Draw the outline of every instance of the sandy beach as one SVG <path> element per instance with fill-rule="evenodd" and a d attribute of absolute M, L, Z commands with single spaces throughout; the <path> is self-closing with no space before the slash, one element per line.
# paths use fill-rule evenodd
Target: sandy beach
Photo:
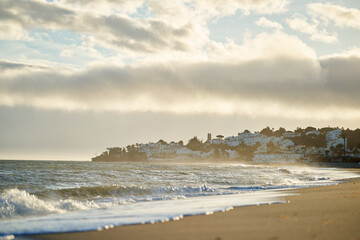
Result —
<path fill-rule="evenodd" d="M 136 225 L 117 227 L 109 230 L 88 232 L 59 234 L 38 235 L 30 237 L 37 239 L 82 239 L 86 240 L 97 239 L 146 239 L 150 240 L 171 239 L 210 239 L 214 240 L 229 239 L 267 239 L 271 240 L 282 239 L 360 239 L 360 178 L 347 180 L 347 182 L 332 186 L 299 189 L 290 191 L 299 195 L 289 196 L 284 199 L 289 203 L 280 204 L 244 207 L 240 207 L 230 211 L 206 216 L 189 216 L 179 221 L 142 225 Z"/>

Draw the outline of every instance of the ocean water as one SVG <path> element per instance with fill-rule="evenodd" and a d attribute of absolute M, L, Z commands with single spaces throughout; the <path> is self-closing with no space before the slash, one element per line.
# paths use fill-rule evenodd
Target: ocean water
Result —
<path fill-rule="evenodd" d="M 163 221 L 178 220 L 185 216 L 200 214 L 209 214 L 219 211 L 226 211 L 238 206 L 278 203 L 282 202 L 281 197 L 285 195 L 283 189 L 318 186 L 337 184 L 338 180 L 347 178 L 358 177 L 355 173 L 333 169 L 288 166 L 281 167 L 239 164 L 216 164 L 212 163 L 182 164 L 157 162 L 141 163 L 103 163 L 81 162 L 31 161 L 0 161 L 0 237 L 19 236 L 31 234 L 99 230 L 122 225 L 150 223 Z"/>

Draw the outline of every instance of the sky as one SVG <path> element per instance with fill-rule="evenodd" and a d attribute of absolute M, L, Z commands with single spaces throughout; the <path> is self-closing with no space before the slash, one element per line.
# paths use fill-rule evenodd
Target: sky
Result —
<path fill-rule="evenodd" d="M 194 136 L 205 139 L 207 134 L 231 136 L 245 130 L 258 131 L 267 126 L 274 128 L 284 127 L 289 130 L 307 126 L 322 127 L 328 126 L 355 129 L 359 127 L 360 113 L 360 2 L 356 0 L 299 1 L 291 0 L 176 0 L 169 1 L 150 0 L 0 0 L 0 159 L 89 160 L 109 147 L 123 147 L 136 143 L 156 142 L 160 139 L 171 141 L 188 140 Z"/>

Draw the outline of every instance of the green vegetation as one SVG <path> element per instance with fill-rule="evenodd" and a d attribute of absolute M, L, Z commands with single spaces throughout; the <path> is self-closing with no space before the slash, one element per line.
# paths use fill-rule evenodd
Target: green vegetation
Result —
<path fill-rule="evenodd" d="M 189 143 L 185 146 L 189 149 L 193 151 L 202 151 L 204 147 L 204 145 L 196 136 L 194 137 L 187 142 Z"/>

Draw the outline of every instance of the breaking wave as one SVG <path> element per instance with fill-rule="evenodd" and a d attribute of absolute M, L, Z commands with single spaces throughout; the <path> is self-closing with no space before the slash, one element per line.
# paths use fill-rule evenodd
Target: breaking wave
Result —
<path fill-rule="evenodd" d="M 38 197 L 23 190 L 14 189 L 5 190 L 1 195 L 0 200 L 0 218 L 5 218 L 26 216 L 41 215 L 45 215 L 53 213 L 64 213 L 68 211 L 81 210 L 88 209 L 94 207 L 100 207 L 99 205 L 93 202 L 85 201 L 87 202 L 82 202 L 69 199 L 65 200 L 52 201 L 48 201 L 40 199 Z"/>
<path fill-rule="evenodd" d="M 136 202 L 162 200 L 178 199 L 195 196 L 216 195 L 222 194 L 214 189 L 210 188 L 205 185 L 198 187 L 164 187 L 151 189 L 142 187 L 133 186 L 129 187 L 123 186 L 108 186 L 86 187 L 42 191 L 32 194 L 23 190 L 15 189 L 8 189 L 2 192 L 0 198 L 0 218 L 8 218 L 26 216 L 36 216 L 45 215 L 53 213 L 64 213 L 70 211 L 83 210 L 120 205 Z"/>
<path fill-rule="evenodd" d="M 212 188 L 207 187 L 206 185 L 202 185 L 198 187 L 189 187 L 185 186 L 181 187 L 166 187 L 148 188 L 140 186 L 121 186 L 114 185 L 110 186 L 96 186 L 75 188 L 63 189 L 51 190 L 47 190 L 35 193 L 34 194 L 40 198 L 71 199 L 80 200 L 89 199 L 93 200 L 94 199 L 110 197 L 124 198 L 133 197 L 137 198 L 153 196 L 159 196 L 166 195 L 175 196 L 180 195 L 188 197 L 202 195 L 210 193 L 214 193 L 216 190 Z"/>
<path fill-rule="evenodd" d="M 263 181 L 258 176 L 258 180 L 250 185 L 227 184 L 226 188 L 222 183 L 223 179 L 217 179 L 217 188 L 213 187 L 209 187 L 205 184 L 193 187 L 186 186 L 176 187 L 171 186 L 167 187 L 133 186 L 114 185 L 94 186 L 86 186 L 73 188 L 53 189 L 39 189 L 33 192 L 29 192 L 17 188 L 5 189 L 0 192 L 0 219 L 28 216 L 40 216 L 55 213 L 65 213 L 70 211 L 85 210 L 97 208 L 103 208 L 122 205 L 139 202 L 152 201 L 181 199 L 193 197 L 204 196 L 225 195 L 266 190 L 273 190 L 285 188 L 292 188 L 312 186 L 319 186 L 334 183 L 328 176 L 314 174 L 314 173 L 302 170 L 280 168 L 276 170 L 281 174 L 274 180 L 270 180 L 266 177 Z"/>

